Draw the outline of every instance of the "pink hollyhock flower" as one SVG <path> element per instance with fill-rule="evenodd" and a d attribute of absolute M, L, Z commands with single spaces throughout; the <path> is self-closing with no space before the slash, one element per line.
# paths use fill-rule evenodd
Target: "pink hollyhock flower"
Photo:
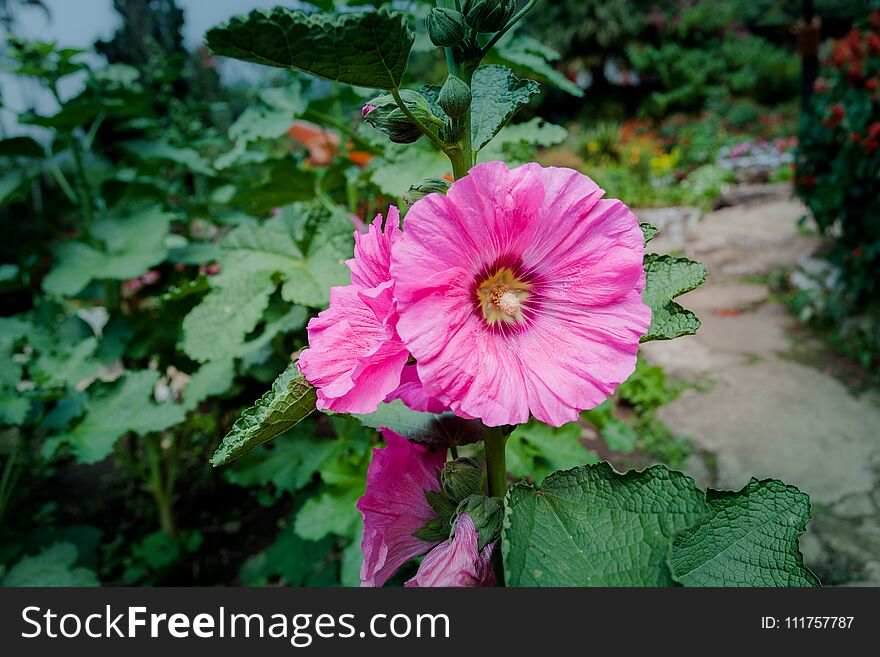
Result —
<path fill-rule="evenodd" d="M 438 545 L 424 558 L 415 576 L 406 582 L 405 587 L 479 587 L 495 585 L 495 578 L 491 563 L 493 544 L 488 544 L 481 552 L 478 548 L 479 535 L 470 516 L 464 513 L 459 519 L 456 525 L 454 538 Z"/>
<path fill-rule="evenodd" d="M 436 514 L 426 500 L 425 491 L 440 491 L 439 474 L 445 462 L 445 452 L 430 453 L 424 446 L 414 444 L 391 430 L 381 429 L 388 447 L 375 449 L 368 469 L 366 491 L 357 504 L 364 520 L 364 534 L 362 545 L 364 560 L 361 570 L 361 586 L 381 586 L 407 561 L 429 551 L 434 544 L 412 535 Z"/>
<path fill-rule="evenodd" d="M 529 164 L 510 170 L 501 162 L 477 164 L 466 177 L 453 183 L 445 196 L 433 193 L 416 202 L 408 212 L 404 236 L 393 245 L 391 265 L 398 311 L 397 333 L 417 362 L 417 372 L 428 393 L 460 415 L 479 418 L 489 426 L 524 423 L 531 414 L 554 427 L 578 419 L 578 412 L 599 405 L 634 371 L 639 340 L 650 324 L 651 310 L 642 302 L 644 240 L 635 215 L 619 200 L 602 199 L 604 192 L 588 177 L 574 170 Z"/>
<path fill-rule="evenodd" d="M 416 365 L 406 365 L 403 370 L 400 381 L 400 386 L 387 397 L 385 401 L 389 402 L 395 399 L 400 399 L 405 405 L 414 410 L 431 413 L 442 413 L 449 410 L 443 403 L 428 394 L 418 376 Z"/>
<path fill-rule="evenodd" d="M 317 388 L 317 408 L 339 412 L 366 413 L 374 411 L 383 400 L 399 386 L 402 371 L 409 355 L 396 333 L 397 316 L 389 267 L 391 247 L 401 236 L 398 210 L 391 206 L 383 232 L 381 215 L 376 217 L 366 234 L 355 233 L 355 258 L 346 262 L 352 272 L 352 285 L 331 288 L 329 307 L 308 323 L 309 348 L 302 352 L 298 364 L 306 379 Z"/>
<path fill-rule="evenodd" d="M 366 117 L 369 113 L 375 109 L 376 109 L 376 106 L 368 103 L 363 106 L 361 111 L 362 117 Z"/>

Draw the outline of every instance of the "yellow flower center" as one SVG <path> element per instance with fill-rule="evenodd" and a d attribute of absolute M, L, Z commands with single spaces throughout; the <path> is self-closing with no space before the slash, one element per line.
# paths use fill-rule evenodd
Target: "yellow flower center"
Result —
<path fill-rule="evenodd" d="M 506 267 L 500 269 L 494 274 L 482 282 L 477 288 L 476 292 L 481 311 L 485 320 L 490 326 L 502 322 L 514 324 L 524 321 L 523 311 L 526 301 L 529 297 L 532 286 L 518 279 L 512 271 Z"/>

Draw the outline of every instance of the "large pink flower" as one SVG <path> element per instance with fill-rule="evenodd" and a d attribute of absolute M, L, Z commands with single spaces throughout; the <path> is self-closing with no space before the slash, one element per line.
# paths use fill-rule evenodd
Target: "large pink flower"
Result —
<path fill-rule="evenodd" d="M 414 444 L 391 430 L 382 429 L 388 447 L 374 449 L 372 459 L 368 468 L 366 492 L 356 504 L 364 519 L 364 534 L 362 545 L 364 560 L 361 570 L 362 586 L 382 586 L 405 562 L 429 551 L 434 544 L 412 535 L 436 515 L 427 501 L 424 491 L 440 491 L 439 473 L 445 463 L 445 452 L 430 453 L 424 446 Z"/>
<path fill-rule="evenodd" d="M 298 364 L 306 379 L 317 388 L 317 408 L 339 412 L 370 413 L 400 385 L 401 372 L 410 355 L 396 333 L 397 316 L 394 297 L 394 285 L 389 270 L 391 247 L 401 237 L 398 209 L 391 206 L 383 232 L 381 215 L 377 216 L 366 234 L 355 233 L 355 257 L 347 262 L 352 272 L 352 285 L 331 288 L 329 307 L 308 323 L 309 348 L 301 353 Z"/>
<path fill-rule="evenodd" d="M 636 218 L 621 201 L 601 199 L 604 193 L 590 178 L 573 170 L 529 164 L 510 170 L 501 162 L 490 162 L 474 166 L 469 175 L 453 183 L 445 196 L 433 193 L 416 202 L 408 212 L 404 236 L 392 247 L 391 272 L 395 280 L 398 334 L 417 362 L 418 375 L 428 393 L 460 415 L 480 418 L 489 426 L 527 422 L 530 413 L 542 421 L 557 426 L 577 419 L 579 411 L 601 404 L 634 370 L 639 340 L 649 326 L 651 313 L 640 297 L 644 286 L 643 237 Z"/>
<path fill-rule="evenodd" d="M 422 561 L 415 576 L 406 582 L 405 587 L 482 587 L 495 585 L 495 578 L 491 563 L 493 544 L 488 544 L 481 552 L 478 548 L 479 535 L 470 516 L 464 513 L 457 521 L 453 539 L 439 544 Z"/>

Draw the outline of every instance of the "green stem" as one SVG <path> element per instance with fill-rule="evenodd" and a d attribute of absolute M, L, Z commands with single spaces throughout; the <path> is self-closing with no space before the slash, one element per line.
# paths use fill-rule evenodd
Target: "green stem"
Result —
<path fill-rule="evenodd" d="M 507 476 L 505 456 L 505 450 L 508 433 L 501 427 L 484 427 L 484 446 L 489 496 L 503 500 L 507 490 Z M 502 554 L 499 544 L 492 554 L 492 564 L 495 574 L 496 586 L 504 586 L 505 581 Z"/>
<path fill-rule="evenodd" d="M 78 140 L 72 132 L 67 132 L 64 137 L 71 152 L 75 167 L 78 199 L 84 222 L 84 232 L 86 237 L 90 237 L 93 220 L 94 203 L 84 163 L 82 148 Z M 64 107 L 56 85 L 52 84 L 50 89 L 59 107 Z"/>
<path fill-rule="evenodd" d="M 487 470 L 488 488 L 489 496 L 503 499 L 506 493 L 507 485 L 507 477 L 505 451 L 508 434 L 500 427 L 484 427 L 484 446 Z"/>
<path fill-rule="evenodd" d="M 391 88 L 391 94 L 399 108 L 410 121 L 418 127 L 421 132 L 427 136 L 434 146 L 446 154 L 448 150 L 447 145 L 407 108 L 401 97 L 398 88 Z"/>
<path fill-rule="evenodd" d="M 149 434 L 145 439 L 149 470 L 146 486 L 155 500 L 161 530 L 172 538 L 177 536 L 177 531 L 173 508 L 173 477 L 163 475 L 163 456 L 160 436 L 156 434 Z"/>

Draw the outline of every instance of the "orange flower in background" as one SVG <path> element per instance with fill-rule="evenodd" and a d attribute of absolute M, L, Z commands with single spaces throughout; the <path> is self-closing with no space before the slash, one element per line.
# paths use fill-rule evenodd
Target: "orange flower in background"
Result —
<path fill-rule="evenodd" d="M 315 166 L 329 166 L 334 156 L 340 153 L 340 138 L 337 133 L 310 122 L 297 119 L 286 133 L 305 147 L 309 154 L 309 163 Z M 353 163 L 359 166 L 365 166 L 374 156 L 369 152 L 350 150 L 354 147 L 352 142 L 346 142 L 346 157 Z"/>

